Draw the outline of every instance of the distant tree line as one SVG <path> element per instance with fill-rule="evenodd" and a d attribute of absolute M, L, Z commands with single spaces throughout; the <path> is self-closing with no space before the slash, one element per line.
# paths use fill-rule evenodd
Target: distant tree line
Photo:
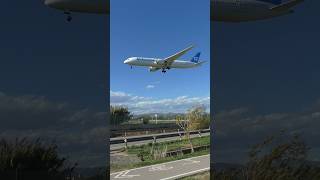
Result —
<path fill-rule="evenodd" d="M 182 113 L 151 113 L 153 114 L 148 113 L 150 114 L 145 114 L 137 115 L 132 118 L 135 120 L 140 120 L 142 119 L 153 120 L 151 119 L 155 120 L 156 118 L 155 119 L 155 114 L 157 114 L 157 118 L 159 120 L 175 120 L 176 116 L 179 115 L 185 115 Z"/>

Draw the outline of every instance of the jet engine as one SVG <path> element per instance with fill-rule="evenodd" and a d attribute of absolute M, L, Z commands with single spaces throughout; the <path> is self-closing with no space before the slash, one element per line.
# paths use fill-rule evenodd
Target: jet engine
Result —
<path fill-rule="evenodd" d="M 149 67 L 149 71 L 151 72 L 155 72 L 156 71 L 160 69 L 156 67 Z"/>

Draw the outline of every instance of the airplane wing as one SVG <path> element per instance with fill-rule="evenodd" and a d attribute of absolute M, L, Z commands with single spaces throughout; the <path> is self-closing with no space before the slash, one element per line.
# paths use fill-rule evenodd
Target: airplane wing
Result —
<path fill-rule="evenodd" d="M 288 10 L 289 9 L 304 1 L 305 0 L 290 0 L 286 2 L 276 6 L 272 7 L 271 10 L 278 11 Z"/>
<path fill-rule="evenodd" d="M 170 67 L 173 62 L 183 55 L 194 47 L 192 44 L 191 46 L 190 46 L 187 48 L 177 53 L 162 60 L 165 68 L 168 67 Z"/>

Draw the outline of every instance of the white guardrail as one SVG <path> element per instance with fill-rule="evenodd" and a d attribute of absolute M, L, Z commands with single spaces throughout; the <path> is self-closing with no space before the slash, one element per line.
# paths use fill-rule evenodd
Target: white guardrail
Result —
<path fill-rule="evenodd" d="M 113 138 L 110 139 L 110 145 L 115 144 L 120 144 L 125 143 L 125 147 L 127 147 L 127 143 L 129 142 L 133 142 L 149 140 L 153 140 L 153 143 L 156 143 L 156 140 L 159 139 L 164 138 L 175 137 L 179 136 L 181 141 L 183 135 L 185 135 L 185 133 L 184 131 L 180 131 L 178 130 L 177 132 L 173 132 L 156 134 L 145 135 L 135 136 L 128 136 Z M 190 131 L 190 135 L 198 134 L 200 138 L 202 135 L 202 133 L 209 133 L 210 131 L 210 129 L 204 129 L 200 130 Z"/>

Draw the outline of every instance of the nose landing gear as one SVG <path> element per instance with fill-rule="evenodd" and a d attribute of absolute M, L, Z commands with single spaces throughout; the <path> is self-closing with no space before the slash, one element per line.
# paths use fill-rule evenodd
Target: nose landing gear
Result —
<path fill-rule="evenodd" d="M 66 11 L 63 13 L 68 17 L 66 18 L 67 22 L 71 22 L 72 18 L 71 13 L 72 12 Z"/>

